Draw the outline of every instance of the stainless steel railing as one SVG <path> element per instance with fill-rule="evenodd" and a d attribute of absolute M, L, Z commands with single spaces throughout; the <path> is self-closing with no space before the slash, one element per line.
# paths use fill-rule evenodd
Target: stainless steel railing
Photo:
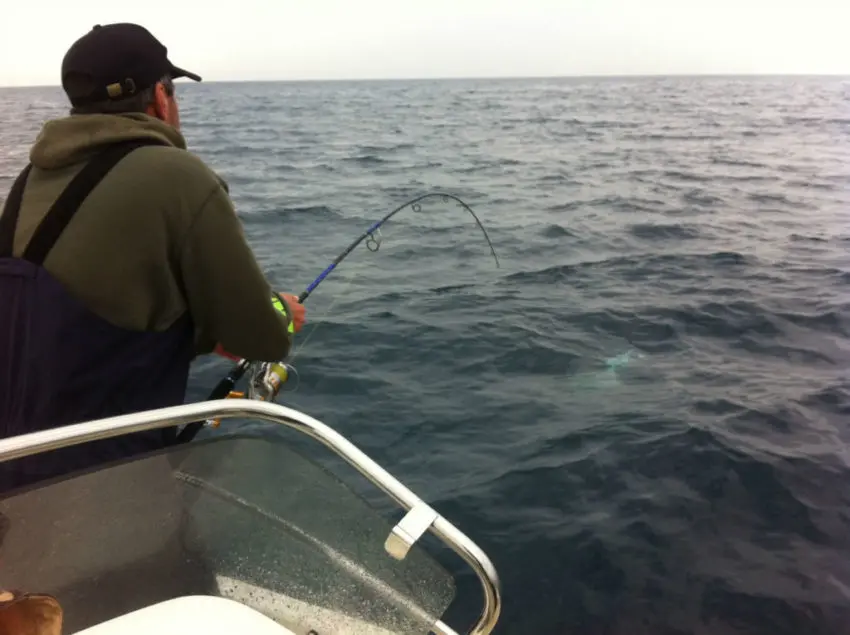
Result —
<path fill-rule="evenodd" d="M 0 440 L 0 462 L 102 439 L 143 431 L 182 425 L 201 420 L 248 417 L 288 426 L 313 438 L 341 457 L 408 511 L 388 537 L 385 546 L 391 556 L 401 559 L 425 531 L 430 531 L 457 553 L 472 567 L 480 581 L 484 596 L 484 606 L 480 617 L 468 635 L 488 635 L 494 628 L 501 613 L 501 592 L 498 574 L 488 556 L 467 536 L 424 502 L 410 490 L 344 437 L 325 424 L 303 413 L 281 405 L 254 400 L 226 399 L 177 406 L 81 423 Z M 455 631 L 439 620 L 432 628 L 437 635 L 455 635 Z"/>

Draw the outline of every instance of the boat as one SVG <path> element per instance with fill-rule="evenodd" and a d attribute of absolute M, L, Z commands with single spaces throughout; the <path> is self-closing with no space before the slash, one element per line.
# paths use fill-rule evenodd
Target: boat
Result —
<path fill-rule="evenodd" d="M 206 422 L 223 422 L 223 430 L 151 453 L 53 479 L 5 494 L 0 502 L 0 587 L 53 596 L 62 608 L 62 635 L 169 635 L 202 634 L 307 635 L 491 634 L 498 621 L 502 602 L 499 578 L 492 562 L 476 543 L 337 431 L 303 412 L 268 401 L 252 399 L 218 399 L 74 424 L 0 440 L 0 462 L 141 431 Z M 441 620 L 457 594 L 457 584 L 444 562 L 450 557 L 471 568 L 480 582 L 482 605 L 473 624 L 449 626 Z M 260 425 L 227 427 L 236 421 L 260 421 Z M 276 426 L 285 434 L 268 433 Z"/>

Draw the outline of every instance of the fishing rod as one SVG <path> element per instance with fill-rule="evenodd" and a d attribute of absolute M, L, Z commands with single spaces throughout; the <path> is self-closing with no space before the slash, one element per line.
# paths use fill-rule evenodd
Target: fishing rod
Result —
<path fill-rule="evenodd" d="M 421 201 L 429 198 L 440 197 L 445 202 L 452 200 L 471 215 L 482 232 L 494 258 L 497 268 L 501 265 L 485 227 L 471 207 L 455 195 L 439 192 L 432 192 L 411 199 L 394 209 L 372 225 L 347 246 L 307 287 L 298 298 L 299 304 L 303 304 L 312 293 L 343 260 L 358 246 L 365 241 L 366 247 L 373 252 L 377 252 L 381 244 L 381 227 L 395 215 L 405 209 L 410 208 L 417 213 L 421 211 Z M 242 358 L 232 367 L 230 371 L 214 388 L 208 396 L 208 400 L 224 399 L 231 395 L 237 383 L 244 375 L 252 362 Z M 272 399 L 286 379 L 289 370 L 281 363 L 268 364 L 265 380 L 261 380 L 256 388 L 265 388 L 264 399 Z M 184 443 L 192 440 L 207 422 L 200 421 L 188 424 L 177 436 L 177 443 Z"/>

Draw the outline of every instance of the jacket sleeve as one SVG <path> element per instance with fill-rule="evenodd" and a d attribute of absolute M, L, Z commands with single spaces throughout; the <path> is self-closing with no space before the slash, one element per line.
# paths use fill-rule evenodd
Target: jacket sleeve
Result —
<path fill-rule="evenodd" d="M 194 219 L 180 254 L 180 265 L 187 302 L 196 328 L 198 353 L 210 353 L 218 343 L 231 354 L 254 361 L 275 361 L 283 359 L 288 355 L 292 342 L 288 329 L 290 318 L 276 310 L 272 303 L 272 291 L 262 272 L 246 239 L 242 225 L 224 188 L 218 185 L 211 193 Z"/>

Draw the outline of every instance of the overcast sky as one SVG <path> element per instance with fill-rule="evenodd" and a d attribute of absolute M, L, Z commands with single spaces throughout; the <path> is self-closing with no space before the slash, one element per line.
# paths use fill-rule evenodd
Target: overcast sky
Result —
<path fill-rule="evenodd" d="M 61 59 L 70 44 L 97 23 L 132 21 L 144 25 L 167 45 L 173 62 L 203 76 L 205 80 L 258 80 L 643 74 L 772 73 L 850 74 L 850 0 L 227 0 L 146 0 L 136 3 L 101 0 L 21 0 L 0 24 L 0 85 L 58 85 Z"/>

